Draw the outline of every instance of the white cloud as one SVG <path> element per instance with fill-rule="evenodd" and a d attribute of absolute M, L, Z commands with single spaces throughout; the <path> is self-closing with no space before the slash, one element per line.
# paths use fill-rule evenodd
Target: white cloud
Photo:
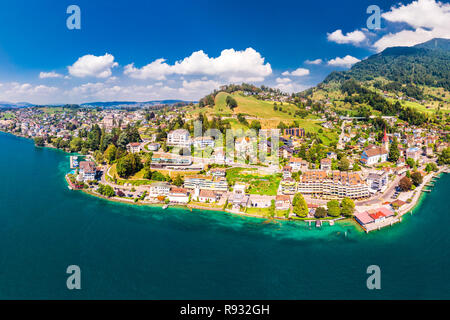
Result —
<path fill-rule="evenodd" d="M 278 89 L 279 89 L 283 92 L 290 93 L 299 92 L 307 89 L 312 86 L 310 86 L 293 82 L 288 82 L 290 83 L 279 83 L 274 87 Z"/>
<path fill-rule="evenodd" d="M 360 60 L 352 56 L 348 55 L 342 58 L 340 57 L 337 57 L 328 61 L 328 65 L 333 66 L 349 67 L 356 63 L 360 61 Z"/>
<path fill-rule="evenodd" d="M 327 39 L 330 41 L 335 42 L 339 44 L 345 44 L 349 43 L 354 44 L 358 44 L 366 40 L 366 36 L 362 31 L 356 30 L 352 32 L 350 32 L 344 35 L 341 29 L 339 29 L 335 31 L 327 34 Z"/>
<path fill-rule="evenodd" d="M 26 101 L 34 103 L 46 103 L 55 93 L 59 91 L 58 87 L 54 87 L 43 85 L 35 85 L 28 83 L 24 83 L 12 82 L 10 83 L 5 83 L 1 86 L 0 95 L 0 100 L 7 101 L 17 102 L 21 102 Z"/>
<path fill-rule="evenodd" d="M 114 56 L 107 53 L 102 56 L 86 55 L 79 58 L 73 65 L 68 67 L 69 72 L 72 76 L 79 77 L 90 77 L 105 78 L 110 77 L 112 73 L 111 69 L 118 66 L 118 62 L 114 62 Z"/>
<path fill-rule="evenodd" d="M 64 76 L 53 71 L 50 72 L 40 72 L 39 77 L 39 78 L 43 79 L 48 78 L 60 78 Z"/>
<path fill-rule="evenodd" d="M 243 81 L 254 82 L 262 81 L 273 72 L 269 63 L 265 63 L 264 59 L 258 52 L 251 48 L 239 52 L 233 49 L 223 50 L 218 58 L 211 58 L 201 50 L 193 53 L 188 57 L 176 62 L 172 65 L 168 64 L 165 59 L 160 58 L 141 68 L 136 68 L 134 64 L 130 64 L 125 67 L 124 73 L 132 78 L 141 79 L 150 79 L 165 80 L 166 76 L 175 74 L 182 75 L 199 75 L 216 76 L 227 80 L 231 82 L 239 82 Z"/>
<path fill-rule="evenodd" d="M 317 65 L 321 64 L 323 61 L 323 60 L 319 58 L 320 59 L 310 60 L 306 60 L 305 62 L 306 64 Z"/>
<path fill-rule="evenodd" d="M 281 74 L 284 76 L 298 76 L 298 77 L 302 76 L 309 75 L 310 71 L 307 69 L 303 68 L 299 68 L 291 72 L 286 71 Z"/>
<path fill-rule="evenodd" d="M 292 81 L 291 79 L 287 78 L 278 78 L 277 77 L 276 82 L 280 84 L 281 83 L 288 83 Z"/>
<path fill-rule="evenodd" d="M 386 20 L 392 23 L 403 23 L 408 25 L 409 29 L 405 29 L 395 33 L 388 33 L 375 42 L 373 46 L 378 52 L 383 50 L 388 47 L 397 46 L 412 46 L 436 38 L 450 38 L 450 4 L 440 2 L 433 0 L 417 0 L 405 5 L 401 4 L 391 7 L 390 11 L 383 13 L 382 17 Z"/>

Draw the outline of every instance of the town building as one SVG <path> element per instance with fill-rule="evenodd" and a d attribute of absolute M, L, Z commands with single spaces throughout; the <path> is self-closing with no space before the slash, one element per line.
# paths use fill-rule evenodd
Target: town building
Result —
<path fill-rule="evenodd" d="M 369 166 L 383 162 L 386 162 L 388 158 L 388 153 L 384 146 L 379 147 L 377 146 L 372 145 L 366 148 L 365 148 L 361 156 L 361 160 L 360 160 L 362 164 Z"/>
<path fill-rule="evenodd" d="M 168 196 L 170 192 L 171 186 L 169 183 L 165 182 L 156 182 L 152 184 L 151 183 L 149 190 L 149 196 L 152 197 L 164 196 Z"/>
<path fill-rule="evenodd" d="M 79 181 L 88 182 L 86 181 L 91 181 L 95 180 L 96 174 L 96 167 L 94 162 L 92 161 L 82 161 L 80 162 L 79 163 L 79 173 L 77 179 Z"/>
<path fill-rule="evenodd" d="M 169 201 L 175 203 L 183 203 L 185 204 L 189 202 L 189 194 L 188 190 L 184 188 L 172 187 L 171 187 L 168 197 Z"/>
<path fill-rule="evenodd" d="M 332 171 L 331 175 L 328 175 L 326 171 L 320 170 L 311 170 L 303 173 L 297 186 L 297 191 L 301 193 L 334 197 L 340 198 L 347 197 L 355 199 L 360 198 L 364 198 L 369 196 L 369 190 L 367 184 L 362 179 L 358 173 L 350 172 Z"/>
<path fill-rule="evenodd" d="M 291 205 L 291 200 L 289 195 L 277 195 L 275 199 L 275 208 L 278 210 L 289 210 Z"/>
<path fill-rule="evenodd" d="M 320 164 L 320 169 L 326 171 L 330 171 L 332 167 L 331 168 L 332 163 L 331 159 L 324 158 L 326 159 L 321 159 Z"/>
<path fill-rule="evenodd" d="M 190 135 L 188 131 L 184 129 L 179 129 L 172 131 L 168 134 L 167 139 L 167 145 L 171 146 L 184 147 L 190 147 L 191 143 Z"/>
<path fill-rule="evenodd" d="M 127 150 L 132 153 L 138 153 L 142 150 L 141 143 L 137 142 L 132 142 L 127 145 Z"/>

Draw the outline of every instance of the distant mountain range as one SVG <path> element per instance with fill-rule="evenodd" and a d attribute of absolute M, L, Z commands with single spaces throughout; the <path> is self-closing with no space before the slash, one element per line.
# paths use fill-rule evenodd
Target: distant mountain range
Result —
<path fill-rule="evenodd" d="M 140 107 L 144 106 L 167 105 L 174 105 L 180 103 L 184 104 L 188 104 L 192 102 L 195 103 L 196 101 L 172 100 L 154 100 L 150 101 L 141 102 L 131 101 L 119 101 L 97 102 L 93 102 L 83 103 L 79 106 L 88 107 L 86 106 L 96 107 L 100 107 L 109 108 L 117 106 Z M 36 104 L 26 103 L 28 102 L 22 102 L 14 103 L 10 102 L 0 101 L 0 109 L 21 108 L 36 106 Z M 59 105 L 53 105 L 56 106 L 61 106 Z"/>
<path fill-rule="evenodd" d="M 35 105 L 25 102 L 20 102 L 14 103 L 10 102 L 0 101 L 0 109 L 3 108 L 21 108 L 34 106 Z"/>
<path fill-rule="evenodd" d="M 380 53 L 373 55 L 366 59 L 357 63 L 349 71 L 333 72 L 322 82 L 327 83 L 332 81 L 336 81 L 340 82 L 351 79 L 359 81 L 370 81 L 377 77 L 382 77 L 388 80 L 405 84 L 425 85 L 435 87 L 443 87 L 450 92 L 450 39 L 433 39 L 429 41 L 412 47 L 391 47 L 386 49 Z"/>
<path fill-rule="evenodd" d="M 85 106 L 104 107 L 125 106 L 133 107 L 134 106 L 138 107 L 141 106 L 148 105 L 146 106 L 163 105 L 172 105 L 180 103 L 188 104 L 191 102 L 195 103 L 195 101 L 173 100 L 153 100 L 151 101 L 140 102 L 132 101 L 119 101 L 97 102 L 92 102 L 80 104 L 80 106 Z"/>

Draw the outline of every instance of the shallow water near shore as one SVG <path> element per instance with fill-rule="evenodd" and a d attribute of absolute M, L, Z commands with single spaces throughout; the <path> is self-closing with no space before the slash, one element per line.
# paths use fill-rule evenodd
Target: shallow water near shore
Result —
<path fill-rule="evenodd" d="M 140 206 L 112 202 L 68 189 L 64 178 L 69 166 L 68 155 L 60 151 L 34 147 L 32 141 L 0 133 L 0 273 L 0 298 L 52 299 L 100 299 L 104 298 L 137 299 L 406 299 L 450 299 L 450 212 L 448 204 L 450 175 L 442 175 L 430 194 L 425 194 L 411 215 L 405 215 L 402 223 L 366 235 L 350 221 L 342 222 L 317 228 L 302 222 L 267 222 L 259 218 L 243 217 L 219 212 Z M 70 291 L 66 287 L 66 268 L 70 265 L 80 265 L 82 277 L 82 289 Z M 381 267 L 381 290 L 370 291 L 366 288 L 367 267 L 374 264 Z"/>

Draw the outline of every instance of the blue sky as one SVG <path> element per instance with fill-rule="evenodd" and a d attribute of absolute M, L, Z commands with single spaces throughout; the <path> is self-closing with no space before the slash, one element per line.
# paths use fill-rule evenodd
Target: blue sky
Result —
<path fill-rule="evenodd" d="M 101 100 L 136 100 L 141 101 L 166 98 L 197 99 L 222 84 L 246 81 L 257 85 L 266 84 L 290 92 L 302 90 L 318 83 L 331 71 L 347 69 L 354 63 L 389 46 L 398 45 L 412 45 L 437 37 L 450 38 L 450 3 L 433 0 L 406 1 L 400 4 L 395 1 L 286 1 L 188 1 L 78 1 L 4 1 L 0 3 L 0 101 L 27 101 L 35 103 L 76 103 Z M 382 11 L 381 30 L 368 30 L 366 8 L 372 4 L 378 5 Z M 73 3 L 81 8 L 81 30 L 70 30 L 66 27 L 67 7 Z"/>

